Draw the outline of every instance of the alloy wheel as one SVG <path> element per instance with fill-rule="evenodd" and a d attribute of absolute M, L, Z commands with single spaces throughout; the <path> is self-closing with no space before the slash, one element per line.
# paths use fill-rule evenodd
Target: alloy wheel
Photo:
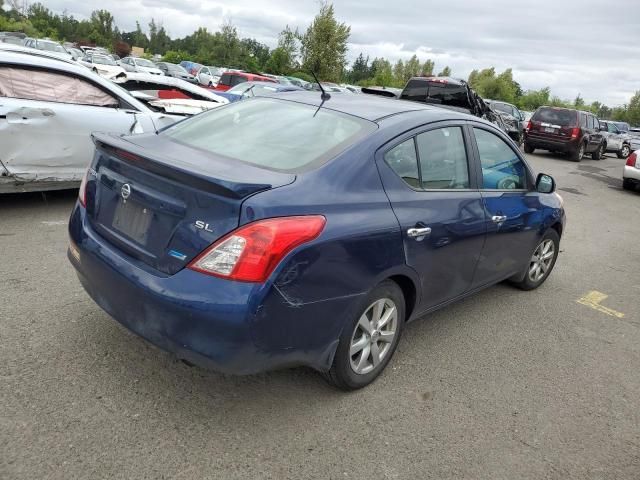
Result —
<path fill-rule="evenodd" d="M 555 243 L 550 239 L 546 239 L 538 245 L 532 256 L 528 272 L 529 279 L 533 282 L 539 282 L 546 274 L 548 272 L 554 257 L 555 251 Z"/>
<path fill-rule="evenodd" d="M 397 331 L 398 323 L 398 311 L 394 302 L 388 298 L 382 298 L 371 304 L 361 316 L 352 334 L 349 353 L 351 369 L 356 373 L 363 375 L 373 371 L 382 361 L 390 351 Z"/>
<path fill-rule="evenodd" d="M 630 154 L 630 148 L 628 145 L 624 145 L 621 150 L 622 159 L 623 158 L 627 158 Z"/>

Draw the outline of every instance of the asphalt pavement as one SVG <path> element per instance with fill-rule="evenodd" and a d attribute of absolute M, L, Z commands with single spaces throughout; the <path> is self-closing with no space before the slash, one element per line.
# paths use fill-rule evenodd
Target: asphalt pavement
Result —
<path fill-rule="evenodd" d="M 640 479 L 640 194 L 621 190 L 622 160 L 610 156 L 600 161 L 586 159 L 577 164 L 547 153 L 527 156 L 535 169 L 555 176 L 569 218 L 555 269 L 545 285 L 528 293 L 501 284 L 410 324 L 387 371 L 370 387 L 348 394 L 334 390 L 310 369 L 292 369 L 245 377 L 227 376 L 185 365 L 125 330 L 93 303 L 83 291 L 66 257 L 67 239 L 66 225 L 76 192 L 0 196 L 0 479 L 130 478 L 135 479 L 527 479 Z"/>

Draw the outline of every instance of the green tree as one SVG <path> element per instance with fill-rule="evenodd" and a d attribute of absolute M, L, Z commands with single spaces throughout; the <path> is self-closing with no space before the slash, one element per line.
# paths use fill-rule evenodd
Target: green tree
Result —
<path fill-rule="evenodd" d="M 354 62 L 351 70 L 349 76 L 350 81 L 354 83 L 358 83 L 368 78 L 370 73 L 369 62 L 369 57 L 364 57 L 363 53 L 361 52 Z"/>
<path fill-rule="evenodd" d="M 272 51 L 268 61 L 265 66 L 265 70 L 269 73 L 280 75 L 288 75 L 292 71 L 291 64 L 291 60 L 288 53 L 282 47 L 278 47 Z"/>
<path fill-rule="evenodd" d="M 517 99 L 517 93 L 520 86 L 514 82 L 511 69 L 507 69 L 502 73 L 496 76 L 495 68 L 491 67 L 480 71 L 473 69 L 468 78 L 468 82 L 476 91 L 481 97 L 515 103 Z"/>
<path fill-rule="evenodd" d="M 580 96 L 582 95 L 578 94 L 573 103 L 573 106 L 578 109 L 583 109 L 585 108 L 585 104 L 584 99 Z"/>
<path fill-rule="evenodd" d="M 298 48 L 297 32 L 292 31 L 288 24 L 283 31 L 279 34 L 278 47 L 272 51 L 265 66 L 266 72 L 282 75 L 287 75 L 297 67 L 297 62 L 296 60 Z"/>
<path fill-rule="evenodd" d="M 405 80 L 405 67 L 404 63 L 400 58 L 396 63 L 393 68 L 393 72 L 394 82 L 396 84 L 403 83 Z"/>
<path fill-rule="evenodd" d="M 90 22 L 92 29 L 90 36 L 89 36 L 92 41 L 102 46 L 108 46 L 110 47 L 113 41 L 113 30 L 114 18 L 110 12 L 106 10 L 96 10 L 91 13 Z"/>
<path fill-rule="evenodd" d="M 640 126 L 640 91 L 636 91 L 636 92 L 631 98 L 629 103 L 626 107 L 626 113 L 625 117 L 627 122 L 635 126 Z"/>
<path fill-rule="evenodd" d="M 445 66 L 445 68 L 436 76 L 443 77 L 450 77 L 452 74 L 451 70 L 449 66 Z"/>
<path fill-rule="evenodd" d="M 415 54 L 405 63 L 404 70 L 404 76 L 401 82 L 403 84 L 411 78 L 417 76 L 421 73 L 421 64 L 418 58 Z"/>
<path fill-rule="evenodd" d="M 330 81 L 339 81 L 346 64 L 347 41 L 350 35 L 350 27 L 344 23 L 337 22 L 332 4 L 322 3 L 318 13 L 304 35 L 300 37 L 302 64 L 305 70 L 315 72 L 319 79 Z"/>
<path fill-rule="evenodd" d="M 427 60 L 426 60 L 422 66 L 421 71 L 421 75 L 424 76 L 432 76 L 433 74 L 434 69 L 435 65 L 433 61 L 429 59 Z"/>
<path fill-rule="evenodd" d="M 549 105 L 550 101 L 550 87 L 546 87 L 539 90 L 528 90 L 519 98 L 517 103 L 519 107 L 525 110 L 530 111 L 534 111 L 539 107 L 545 105 Z"/>
<path fill-rule="evenodd" d="M 214 51 L 217 62 L 223 66 L 234 67 L 240 67 L 239 63 L 241 54 L 240 41 L 236 27 L 227 19 L 222 24 L 220 33 L 217 36 L 216 46 Z"/>
<path fill-rule="evenodd" d="M 163 57 L 163 61 L 165 62 L 178 64 L 183 61 L 189 60 L 191 55 L 187 52 L 170 50 L 165 53 Z"/>
<path fill-rule="evenodd" d="M 375 72 L 373 79 L 373 84 L 381 86 L 394 86 L 394 81 L 393 70 L 390 62 L 383 58 L 377 58 L 373 60 L 371 69 Z"/>

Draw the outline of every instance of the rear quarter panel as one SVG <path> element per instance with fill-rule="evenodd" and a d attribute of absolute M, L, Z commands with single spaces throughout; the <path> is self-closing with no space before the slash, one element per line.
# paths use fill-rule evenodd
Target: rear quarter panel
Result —
<path fill-rule="evenodd" d="M 344 324 L 360 305 L 368 291 L 384 279 L 397 274 L 407 276 L 417 285 L 417 275 L 405 263 L 399 225 L 386 197 L 374 162 L 376 140 L 372 139 L 351 149 L 317 170 L 299 175 L 293 184 L 257 194 L 244 202 L 240 224 L 263 218 L 290 215 L 321 214 L 327 218 L 326 227 L 318 239 L 294 251 L 277 268 L 265 288 L 263 302 L 253 320 L 256 345 L 277 344 L 284 349 L 296 344 L 308 349 L 317 349 L 336 343 Z M 274 332 L 274 318 L 278 318 L 277 333 Z"/>

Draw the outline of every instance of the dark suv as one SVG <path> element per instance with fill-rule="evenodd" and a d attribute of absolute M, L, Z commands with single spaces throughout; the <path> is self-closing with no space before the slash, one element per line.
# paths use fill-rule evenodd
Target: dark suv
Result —
<path fill-rule="evenodd" d="M 544 106 L 538 108 L 530 120 L 525 130 L 525 136 L 524 149 L 526 153 L 533 153 L 535 149 L 540 149 L 567 154 L 574 161 L 581 161 L 585 153 L 590 153 L 594 160 L 599 160 L 604 154 L 605 148 L 599 122 L 596 116 L 588 112 L 571 109 Z"/>
<path fill-rule="evenodd" d="M 501 116 L 492 110 L 487 104 L 465 81 L 448 77 L 412 77 L 401 92 L 400 99 L 432 104 L 437 106 L 471 114 L 478 117 L 484 118 L 495 124 L 504 131 L 509 132 Z"/>

